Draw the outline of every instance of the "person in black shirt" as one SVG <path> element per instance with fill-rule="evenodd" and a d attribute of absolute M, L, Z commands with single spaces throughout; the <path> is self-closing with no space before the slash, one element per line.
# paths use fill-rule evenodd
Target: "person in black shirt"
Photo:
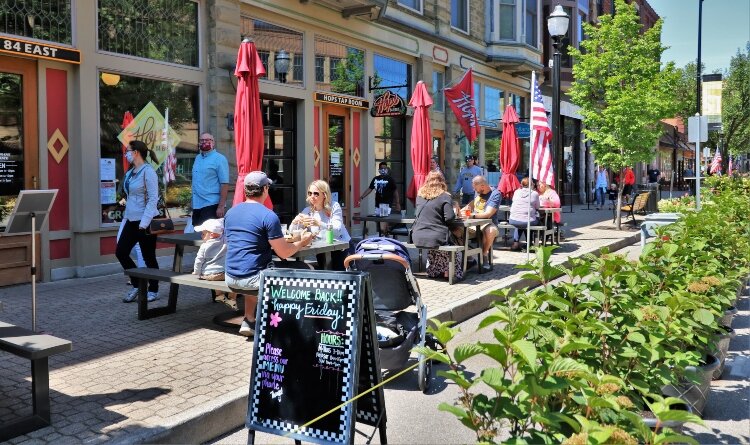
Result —
<path fill-rule="evenodd" d="M 390 206 L 393 212 L 399 212 L 401 208 L 399 195 L 396 183 L 391 175 L 391 171 L 386 162 L 380 162 L 378 172 L 379 174 L 372 179 L 368 189 L 362 195 L 357 202 L 357 206 L 361 208 L 361 201 L 365 199 L 374 189 L 375 193 L 375 206 L 378 207 L 382 204 L 386 204 Z M 388 223 L 381 223 L 381 233 L 388 233 Z"/>
<path fill-rule="evenodd" d="M 661 175 L 661 172 L 654 166 L 647 171 L 648 178 L 648 182 L 651 184 L 658 183 L 659 179 Z"/>

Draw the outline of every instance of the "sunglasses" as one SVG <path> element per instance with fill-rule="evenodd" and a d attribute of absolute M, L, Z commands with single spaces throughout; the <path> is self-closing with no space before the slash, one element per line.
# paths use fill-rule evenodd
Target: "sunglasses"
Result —
<path fill-rule="evenodd" d="M 308 197 L 311 196 L 319 197 L 321 193 L 317 191 L 311 192 L 312 191 L 308 191 L 307 194 Z"/>

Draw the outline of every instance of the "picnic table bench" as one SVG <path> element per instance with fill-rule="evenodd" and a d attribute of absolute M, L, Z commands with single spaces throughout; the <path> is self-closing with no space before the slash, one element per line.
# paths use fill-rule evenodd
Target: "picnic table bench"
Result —
<path fill-rule="evenodd" d="M 455 271 L 456 257 L 459 252 L 466 252 L 465 246 L 461 245 L 451 245 L 439 246 L 435 248 L 422 248 L 410 243 L 403 243 L 408 248 L 418 250 L 418 264 L 421 271 L 421 267 L 423 258 L 423 250 L 433 250 L 449 252 L 450 253 L 449 272 L 448 281 L 450 285 L 454 284 L 455 276 Z M 481 257 L 481 252 L 479 254 Z"/>
<path fill-rule="evenodd" d="M 49 374 L 48 357 L 57 354 L 72 351 L 72 341 L 44 334 L 38 334 L 30 330 L 0 321 L 0 350 L 31 360 L 32 396 L 33 409 L 32 414 L 0 425 L 0 443 L 13 438 L 47 426 L 51 425 L 51 416 L 49 390 Z"/>

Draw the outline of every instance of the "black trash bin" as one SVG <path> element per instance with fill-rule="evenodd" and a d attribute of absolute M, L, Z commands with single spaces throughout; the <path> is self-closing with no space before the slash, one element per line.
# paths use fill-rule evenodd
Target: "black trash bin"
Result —
<path fill-rule="evenodd" d="M 644 210 L 648 213 L 654 213 L 658 212 L 658 201 L 660 197 L 660 185 L 657 183 L 652 183 L 644 186 L 644 191 L 649 191 L 650 193 Z"/>

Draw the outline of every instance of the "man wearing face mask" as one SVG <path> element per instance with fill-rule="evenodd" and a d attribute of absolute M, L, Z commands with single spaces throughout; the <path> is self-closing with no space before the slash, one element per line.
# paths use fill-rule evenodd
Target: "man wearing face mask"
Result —
<path fill-rule="evenodd" d="M 202 133 L 199 139 L 199 153 L 194 162 L 192 173 L 192 205 L 193 209 L 192 220 L 193 226 L 198 226 L 208 219 L 224 218 L 229 182 L 229 175 L 228 162 L 225 156 L 215 150 L 215 139 L 210 133 Z"/>
<path fill-rule="evenodd" d="M 356 206 L 361 207 L 361 201 L 365 199 L 374 189 L 375 193 L 375 207 L 379 207 L 382 203 L 390 206 L 393 212 L 397 213 L 401 211 L 400 198 L 395 181 L 391 175 L 391 171 L 386 162 L 380 162 L 378 168 L 378 175 L 372 179 L 368 189 L 362 195 L 358 201 Z M 387 233 L 389 230 L 389 225 L 386 223 L 380 223 L 380 233 Z"/>

